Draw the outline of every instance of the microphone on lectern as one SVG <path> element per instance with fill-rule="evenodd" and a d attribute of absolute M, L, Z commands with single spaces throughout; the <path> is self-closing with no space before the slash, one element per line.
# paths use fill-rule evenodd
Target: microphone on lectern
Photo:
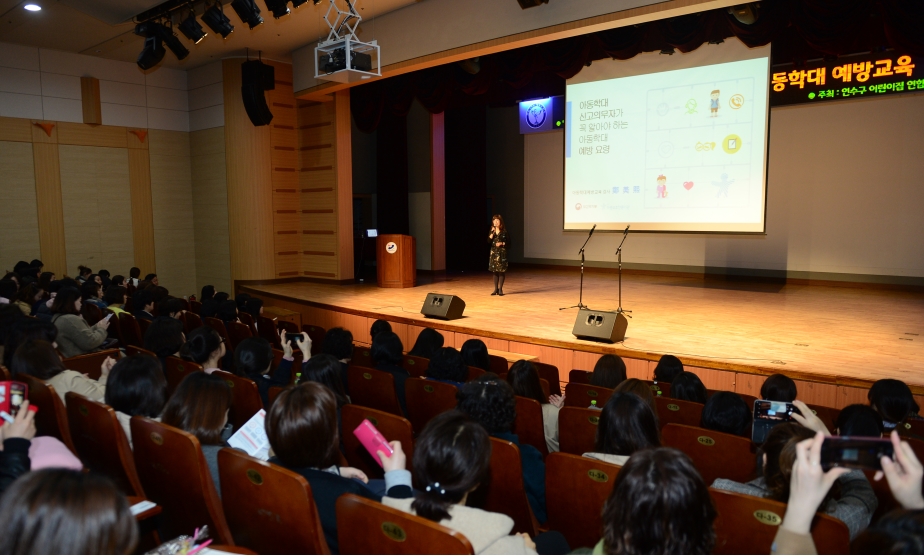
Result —
<path fill-rule="evenodd" d="M 594 224 L 589 234 L 589 237 L 592 236 L 593 233 L 595 229 L 597 224 Z"/>

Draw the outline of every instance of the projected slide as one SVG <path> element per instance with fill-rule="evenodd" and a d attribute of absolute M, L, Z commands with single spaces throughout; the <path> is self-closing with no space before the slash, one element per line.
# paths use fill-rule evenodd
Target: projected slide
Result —
<path fill-rule="evenodd" d="M 637 231 L 764 232 L 769 59 L 769 46 L 756 52 L 741 46 L 703 47 L 687 55 L 647 57 L 651 64 L 639 60 L 634 67 L 618 67 L 635 62 L 607 61 L 602 69 L 588 68 L 569 82 L 566 91 L 566 113 L 564 219 L 565 230 L 585 230 L 597 223 L 598 229 L 621 230 L 629 223 Z M 730 58 L 758 55 L 745 59 L 723 61 Z M 631 71 L 646 71 L 636 75 L 624 75 Z M 614 71 L 622 72 L 623 76 L 610 77 Z M 694 67 L 667 68 L 690 64 Z"/>

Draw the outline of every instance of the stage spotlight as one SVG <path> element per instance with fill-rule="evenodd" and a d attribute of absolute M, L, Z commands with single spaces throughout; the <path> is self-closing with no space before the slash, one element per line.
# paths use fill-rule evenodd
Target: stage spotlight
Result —
<path fill-rule="evenodd" d="M 759 3 L 752 3 L 750 4 L 746 4 L 736 5 L 728 8 L 728 11 L 736 20 L 745 25 L 752 25 L 759 19 Z"/>
<path fill-rule="evenodd" d="M 189 16 L 178 25 L 179 30 L 186 36 L 186 38 L 197 44 L 208 35 L 207 34 L 198 22 L 194 11 L 190 11 Z"/>
<path fill-rule="evenodd" d="M 321 1 L 322 0 L 313 0 L 314 5 L 318 5 Z"/>
<path fill-rule="evenodd" d="M 154 38 L 158 39 L 157 44 L 162 51 L 165 46 L 170 49 L 179 60 L 185 59 L 189 54 L 189 52 L 170 28 L 161 23 L 153 21 L 148 21 L 137 24 L 134 33 L 147 39 Z M 141 59 L 144 55 L 144 50 L 139 58 L 139 65 L 141 65 Z M 146 39 L 145 50 L 148 50 L 148 42 Z M 156 63 L 164 57 L 161 54 Z"/>
<path fill-rule="evenodd" d="M 254 0 L 232 0 L 231 5 L 234 10 L 243 22 L 247 23 L 250 29 L 253 29 L 263 23 L 263 19 L 260 15 L 260 10 L 257 6 Z"/>
<path fill-rule="evenodd" d="M 229 19 L 223 12 L 220 1 L 206 10 L 202 17 L 202 21 L 214 32 L 225 38 L 233 32 L 234 28 Z"/>
<path fill-rule="evenodd" d="M 275 19 L 278 19 L 290 13 L 289 9 L 287 5 L 288 0 L 264 0 L 265 3 L 268 10 L 271 11 Z"/>
<path fill-rule="evenodd" d="M 666 47 L 660 51 L 660 54 L 665 55 L 673 55 L 675 52 L 674 48 L 670 47 Z"/>
<path fill-rule="evenodd" d="M 189 50 L 187 49 L 173 32 L 171 28 L 161 25 L 159 31 L 160 37 L 167 48 L 169 48 L 178 60 L 183 60 L 190 54 Z"/>
<path fill-rule="evenodd" d="M 143 70 L 149 70 L 161 62 L 165 55 L 166 51 L 160 38 L 154 36 L 145 38 L 144 47 L 137 60 L 137 65 Z"/>
<path fill-rule="evenodd" d="M 296 9 L 307 2 L 309 0 L 292 0 L 292 5 L 293 9 Z"/>

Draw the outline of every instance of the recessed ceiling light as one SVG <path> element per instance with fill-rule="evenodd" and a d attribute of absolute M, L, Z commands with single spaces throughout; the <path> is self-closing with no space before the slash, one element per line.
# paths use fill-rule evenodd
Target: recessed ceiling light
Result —
<path fill-rule="evenodd" d="M 39 5 L 32 3 L 30 3 L 23 6 L 25 10 L 34 12 L 39 11 L 42 9 Z"/>

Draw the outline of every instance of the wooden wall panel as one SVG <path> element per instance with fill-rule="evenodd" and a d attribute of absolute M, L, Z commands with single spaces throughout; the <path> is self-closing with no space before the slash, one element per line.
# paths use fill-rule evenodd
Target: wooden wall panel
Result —
<path fill-rule="evenodd" d="M 837 407 L 838 398 L 837 391 L 837 386 L 834 384 L 826 384 L 806 381 L 796 380 L 797 394 L 798 399 L 808 404 L 819 405 L 827 407 Z"/>
<path fill-rule="evenodd" d="M 231 259 L 231 274 L 233 280 L 248 280 L 271 279 L 276 277 L 274 248 L 271 128 L 267 126 L 254 126 L 247 116 L 241 97 L 241 59 L 227 59 L 222 62 L 225 124 L 225 154 Z"/>
<path fill-rule="evenodd" d="M 83 124 L 102 125 L 102 117 L 99 79 L 88 76 L 83 76 L 80 78 L 81 86 L 81 96 Z"/>
<path fill-rule="evenodd" d="M 470 339 L 475 339 L 483 341 L 489 350 L 510 351 L 509 346 L 509 341 L 505 340 L 474 335 L 464 334 L 456 331 L 455 336 L 455 343 L 454 347 L 461 350 L 463 344 Z"/>
<path fill-rule="evenodd" d="M 646 360 L 624 357 L 622 358 L 626 365 L 627 369 L 627 378 L 637 378 L 641 380 L 652 380 L 652 371 L 649 367 Z"/>
<path fill-rule="evenodd" d="M 196 258 L 195 263 L 197 286 L 214 285 L 218 291 L 232 292 L 231 263 L 227 174 L 225 154 L 225 127 L 190 132 L 192 202 Z"/>
<path fill-rule="evenodd" d="M 389 321 L 390 326 L 392 327 L 392 331 L 400 338 L 405 350 L 406 351 L 410 349 L 411 344 L 408 337 L 409 335 L 408 324 Z M 367 328 L 365 332 L 365 336 L 370 338 L 370 344 L 371 342 L 371 337 L 370 333 L 372 324 L 377 319 L 369 318 L 368 321 L 369 326 Z"/>
<path fill-rule="evenodd" d="M 339 197 L 336 163 L 337 159 L 335 131 L 336 108 L 334 102 L 322 103 L 303 103 L 297 108 L 298 147 L 298 212 L 300 224 L 300 245 L 303 276 L 325 279 L 341 280 L 339 254 L 341 246 L 338 209 Z"/>
<path fill-rule="evenodd" d="M 270 154 L 273 212 L 275 276 L 281 278 L 301 276 L 301 221 L 299 211 L 297 135 L 296 128 L 296 102 L 292 88 L 291 66 L 287 64 L 273 63 L 276 75 L 276 89 L 266 92 L 267 101 L 274 115 L 273 121 L 270 127 Z"/>
<path fill-rule="evenodd" d="M 430 116 L 431 163 L 431 194 L 430 198 L 431 206 L 431 270 L 436 271 L 446 270 L 445 229 L 445 114 L 441 112 Z"/>
<path fill-rule="evenodd" d="M 754 396 L 759 398 L 761 387 L 767 378 L 761 375 L 757 375 L 738 372 L 735 381 L 735 392 Z"/>
<path fill-rule="evenodd" d="M 353 232 L 352 203 L 352 162 L 350 96 L 349 89 L 334 94 L 335 120 L 334 118 L 335 134 L 337 186 L 337 230 L 339 247 L 338 252 L 338 279 L 347 280 L 354 278 Z"/>
<path fill-rule="evenodd" d="M 32 121 L 20 118 L 0 117 L 0 141 L 27 142 L 32 142 Z"/>
<path fill-rule="evenodd" d="M 408 341 L 405 345 L 405 351 L 410 351 L 416 342 L 421 331 L 426 327 L 408 324 L 408 334 L 407 332 Z M 455 336 L 456 332 L 438 329 L 437 329 L 439 333 L 443 335 L 444 339 L 444 346 L 454 346 L 456 341 Z"/>
<path fill-rule="evenodd" d="M 868 404 L 868 393 L 869 389 L 865 388 L 861 388 L 844 386 L 837 386 L 837 400 L 835 408 L 840 409 L 853 404 Z"/>
<path fill-rule="evenodd" d="M 583 370 L 591 372 L 602 354 L 586 352 L 575 350 L 573 352 L 573 356 L 571 369 Z"/>
<path fill-rule="evenodd" d="M 141 269 L 142 275 L 157 272 L 155 252 L 154 227 L 154 220 L 152 206 L 151 168 L 149 152 L 141 149 L 127 149 L 131 194 L 131 210 L 134 253 L 134 265 Z"/>
<path fill-rule="evenodd" d="M 12 270 L 16 263 L 21 260 L 28 261 L 42 257 L 39 238 L 39 224 L 37 210 L 36 163 L 31 142 L 20 142 L 0 141 L 0 194 L 2 206 L 0 210 L 0 228 L 2 235 L 0 242 L 0 271 Z M 60 193 L 58 193 L 58 207 L 60 207 Z M 50 263 L 43 260 L 47 266 Z M 55 164 L 57 160 L 55 151 Z"/>
<path fill-rule="evenodd" d="M 58 122 L 56 129 L 59 144 L 122 148 L 127 148 L 128 144 L 125 128 L 112 126 L 98 126 L 68 122 Z"/>
<path fill-rule="evenodd" d="M 561 382 L 567 382 L 569 373 L 572 368 L 573 351 L 567 349 L 523 343 L 511 341 L 509 344 L 510 348 L 509 352 L 515 353 L 533 355 L 538 356 L 540 362 L 554 365 L 558 368 Z"/>
<path fill-rule="evenodd" d="M 197 256 L 196 249 L 191 166 L 190 134 L 186 132 L 151 130 L 144 142 L 149 144 L 149 152 L 151 171 L 151 192 L 155 257 L 160 281 L 167 286 L 175 296 L 189 295 L 198 291 L 195 260 Z M 138 149 L 128 149 L 132 152 Z"/>

